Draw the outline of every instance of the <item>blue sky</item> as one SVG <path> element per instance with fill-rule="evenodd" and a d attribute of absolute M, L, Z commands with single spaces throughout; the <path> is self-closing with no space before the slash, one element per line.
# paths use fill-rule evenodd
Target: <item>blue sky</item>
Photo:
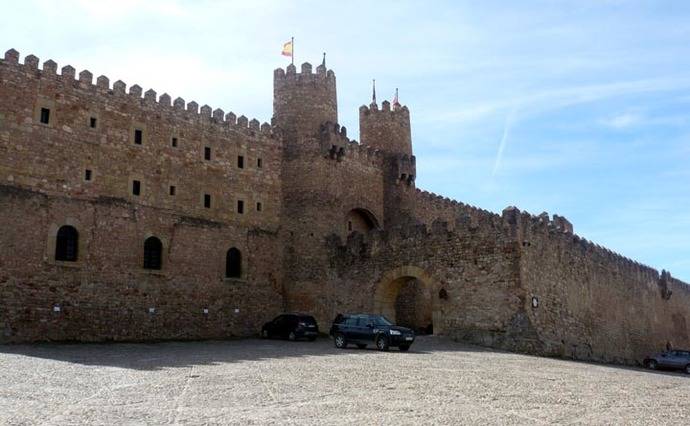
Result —
<path fill-rule="evenodd" d="M 323 50 L 338 79 L 340 122 L 357 138 L 357 107 L 370 101 L 370 80 L 376 77 L 379 99 L 391 97 L 396 87 L 400 87 L 400 101 L 411 109 L 414 148 L 418 167 L 418 187 L 498 212 L 510 204 L 535 214 L 545 211 L 567 217 L 580 235 L 653 267 L 669 269 L 674 276 L 690 282 L 690 31 L 690 1 L 565 0 L 392 2 L 258 1 L 33 1 L 26 0 L 4 4 L 0 39 L 6 50 L 14 46 L 23 56 L 29 53 L 67 65 L 147 88 L 270 122 L 272 103 L 272 70 L 289 62 L 279 54 L 283 41 L 296 37 L 296 62 L 319 63 Z"/>

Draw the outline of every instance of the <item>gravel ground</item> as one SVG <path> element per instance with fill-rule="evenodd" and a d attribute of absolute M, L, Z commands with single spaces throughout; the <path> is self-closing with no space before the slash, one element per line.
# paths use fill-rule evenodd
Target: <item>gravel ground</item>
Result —
<path fill-rule="evenodd" d="M 0 424 L 257 424 L 455 424 L 464 423 L 537 424 L 552 423 L 585 424 L 690 424 L 690 378 L 681 373 L 657 372 L 527 356 L 486 350 L 436 337 L 420 337 L 409 353 L 334 348 L 330 340 L 322 339 L 312 342 L 294 342 L 254 340 L 141 344 L 57 344 L 0 346 Z"/>

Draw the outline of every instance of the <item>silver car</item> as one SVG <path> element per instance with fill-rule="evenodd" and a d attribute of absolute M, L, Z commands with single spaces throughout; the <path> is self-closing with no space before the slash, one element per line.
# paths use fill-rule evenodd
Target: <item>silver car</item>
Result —
<path fill-rule="evenodd" d="M 645 358 L 644 363 L 645 367 L 652 369 L 676 369 L 683 370 L 688 374 L 690 374 L 690 351 L 684 350 L 670 350 L 656 355 Z"/>

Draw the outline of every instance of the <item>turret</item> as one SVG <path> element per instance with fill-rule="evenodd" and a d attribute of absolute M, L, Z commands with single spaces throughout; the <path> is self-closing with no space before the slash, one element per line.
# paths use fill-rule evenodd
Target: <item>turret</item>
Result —
<path fill-rule="evenodd" d="M 412 155 L 411 133 L 409 111 L 407 107 L 396 104 L 392 109 L 389 101 L 383 101 L 380 110 L 374 101 L 369 107 L 362 105 L 359 110 L 360 142 L 364 145 L 392 154 L 404 154 L 410 156 Z"/>
<path fill-rule="evenodd" d="M 326 69 L 324 64 L 317 67 L 316 73 L 313 73 L 311 64 L 305 62 L 301 67 L 301 72 L 297 73 L 294 65 L 288 66 L 286 70 L 279 68 L 274 71 L 274 93 L 273 124 L 279 126 L 283 131 L 288 141 L 293 141 L 306 136 L 313 136 L 318 134 L 321 124 L 328 121 L 337 123 L 337 109 L 336 80 L 334 72 Z"/>

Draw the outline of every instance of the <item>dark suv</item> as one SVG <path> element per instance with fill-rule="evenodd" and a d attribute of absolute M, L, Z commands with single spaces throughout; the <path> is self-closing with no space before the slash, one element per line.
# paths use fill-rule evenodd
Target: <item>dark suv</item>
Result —
<path fill-rule="evenodd" d="M 379 350 L 386 351 L 391 347 L 398 347 L 400 351 L 408 351 L 415 338 L 415 334 L 411 329 L 394 325 L 393 323 L 381 315 L 357 314 L 349 314 L 343 315 L 339 314 L 335 319 L 330 330 L 330 334 L 334 339 L 335 346 L 338 348 L 346 348 L 348 344 L 353 343 L 360 349 L 364 349 L 369 344 L 375 344 Z"/>
<path fill-rule="evenodd" d="M 666 369 L 679 369 L 683 370 L 690 375 L 690 351 L 684 350 L 670 350 L 645 358 L 644 365 L 648 368 L 653 369 L 657 369 L 661 368 Z"/>
<path fill-rule="evenodd" d="M 264 339 L 273 337 L 286 338 L 289 340 L 296 340 L 300 338 L 306 338 L 310 341 L 315 340 L 318 335 L 318 326 L 316 321 L 313 316 L 305 314 L 296 313 L 282 314 L 270 321 L 264 324 L 262 328 L 261 335 Z"/>

